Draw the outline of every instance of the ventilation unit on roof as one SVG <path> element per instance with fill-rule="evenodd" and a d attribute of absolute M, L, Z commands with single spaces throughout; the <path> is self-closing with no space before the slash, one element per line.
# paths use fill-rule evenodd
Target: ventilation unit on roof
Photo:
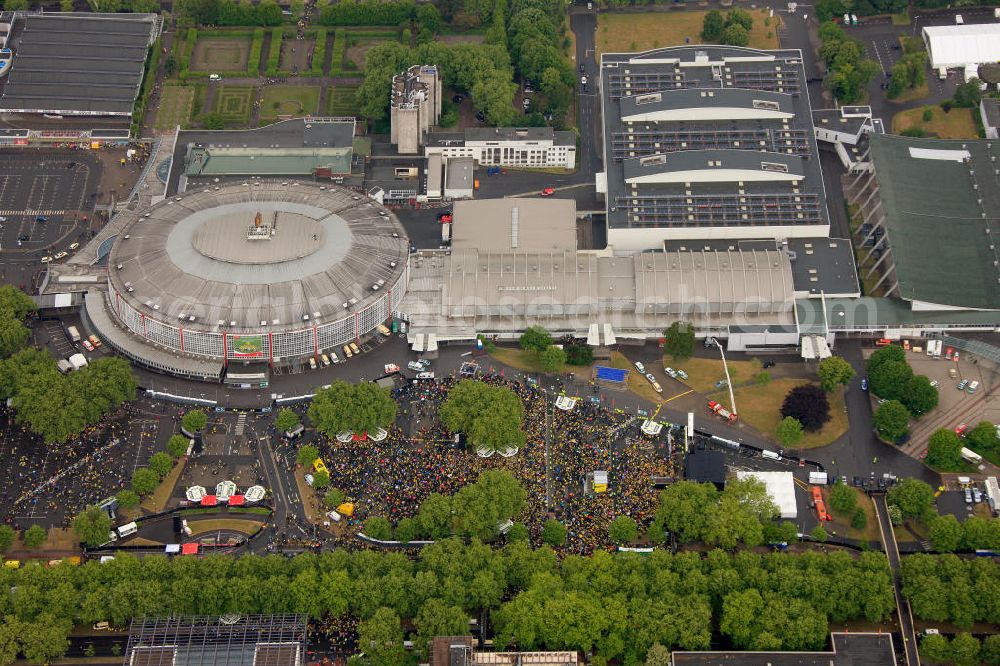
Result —
<path fill-rule="evenodd" d="M 777 111 L 781 108 L 777 102 L 770 100 L 761 100 L 753 99 L 752 104 L 753 108 L 758 109 L 763 109 Z"/>
<path fill-rule="evenodd" d="M 649 94 L 640 95 L 635 97 L 635 105 L 642 105 L 652 103 L 656 103 L 661 101 L 662 97 L 660 93 L 653 93 Z"/>
<path fill-rule="evenodd" d="M 661 165 L 666 163 L 666 155 L 660 154 L 640 158 L 640 165 L 645 167 L 650 166 Z"/>
<path fill-rule="evenodd" d="M 789 172 L 788 171 L 788 166 L 785 164 L 769 162 L 761 162 L 761 169 L 765 171 L 785 173 Z"/>

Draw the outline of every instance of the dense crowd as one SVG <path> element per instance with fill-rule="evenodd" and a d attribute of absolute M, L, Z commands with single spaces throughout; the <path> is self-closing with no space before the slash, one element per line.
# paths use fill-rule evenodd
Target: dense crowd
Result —
<path fill-rule="evenodd" d="M 451 495 L 489 469 L 503 469 L 513 473 L 528 493 L 528 507 L 522 519 L 537 539 L 546 518 L 555 517 L 567 526 L 566 552 L 587 553 L 610 545 L 606 529 L 614 517 L 627 514 L 640 521 L 651 518 L 658 500 L 650 477 L 674 474 L 674 461 L 667 455 L 666 428 L 656 442 L 641 434 L 635 416 L 611 411 L 585 400 L 578 400 L 572 412 L 554 408 L 552 396 L 530 383 L 510 380 L 498 375 L 486 375 L 480 379 L 491 384 L 506 386 L 517 393 L 525 405 L 526 444 L 514 457 L 496 454 L 485 459 L 466 449 L 437 421 L 436 414 L 455 380 L 447 379 L 434 383 L 410 384 L 394 392 L 401 406 L 400 424 L 417 423 L 407 436 L 403 428 L 392 428 L 384 442 L 363 441 L 344 446 L 333 440 L 320 446 L 331 475 L 331 485 L 342 490 L 358 504 L 358 521 L 373 515 L 384 516 L 394 523 L 401 518 L 416 515 L 420 503 L 433 492 Z M 597 470 L 608 471 L 610 483 L 607 493 L 594 493 L 587 477 Z M 550 507 L 546 508 L 545 439 L 549 439 L 550 469 Z"/>
<path fill-rule="evenodd" d="M 4 412 L 0 429 L 0 501 L 4 522 L 18 529 L 40 521 L 54 527 L 69 527 L 73 517 L 88 506 L 101 501 L 128 487 L 133 466 L 124 462 L 134 460 L 142 438 L 134 433 L 130 421 L 137 417 L 139 404 L 133 403 L 105 416 L 101 421 L 65 443 L 47 446 L 40 438 L 14 423 L 12 412 Z"/>

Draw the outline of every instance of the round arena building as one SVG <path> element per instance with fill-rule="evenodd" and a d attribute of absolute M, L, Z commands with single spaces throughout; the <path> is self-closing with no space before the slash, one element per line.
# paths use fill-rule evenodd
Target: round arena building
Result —
<path fill-rule="evenodd" d="M 108 256 L 108 294 L 88 294 L 86 311 L 91 322 L 115 348 L 137 361 L 164 371 L 208 379 L 221 376 L 223 367 L 236 362 L 299 366 L 307 360 L 366 337 L 389 320 L 406 291 L 409 242 L 401 225 L 392 213 L 374 201 L 345 188 L 300 182 L 257 181 L 187 192 L 143 210 L 118 213 L 132 217 L 125 222 Z"/>

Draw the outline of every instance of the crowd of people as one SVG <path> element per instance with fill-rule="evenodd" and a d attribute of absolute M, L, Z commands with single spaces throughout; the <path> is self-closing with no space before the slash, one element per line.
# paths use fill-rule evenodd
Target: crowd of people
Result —
<path fill-rule="evenodd" d="M 512 389 L 524 402 L 527 441 L 517 454 L 507 458 L 497 454 L 484 458 L 459 443 L 435 417 L 455 379 L 409 384 L 393 391 L 401 407 L 399 422 L 383 442 L 367 440 L 344 446 L 334 440 L 320 443 L 321 452 L 331 475 L 331 484 L 357 503 L 357 522 L 368 516 L 384 516 L 392 522 L 416 515 L 421 502 L 432 493 L 451 495 L 489 469 L 505 469 L 518 479 L 529 495 L 526 513 L 514 519 L 524 521 L 537 541 L 546 518 L 555 517 L 567 527 L 566 552 L 587 553 L 610 546 L 607 527 L 616 516 L 628 515 L 641 522 L 654 514 L 658 498 L 650 477 L 674 475 L 676 462 L 666 446 L 667 428 L 655 439 L 641 434 L 635 416 L 612 411 L 586 400 L 578 400 L 571 412 L 555 408 L 553 396 L 531 383 L 511 380 L 498 375 L 484 375 L 480 380 Z M 592 473 L 605 470 L 611 480 L 607 492 L 593 492 Z M 545 441 L 549 442 L 549 478 L 547 503 Z"/>
<path fill-rule="evenodd" d="M 139 405 L 135 403 L 121 407 L 67 442 L 48 446 L 38 437 L 15 423 L 12 412 L 6 410 L 0 422 L 0 504 L 3 508 L 4 523 L 21 530 L 37 521 L 55 527 L 68 527 L 75 516 L 88 506 L 100 502 L 129 486 L 134 465 L 124 462 L 135 459 L 138 447 L 142 446 L 143 436 L 134 432 Z"/>

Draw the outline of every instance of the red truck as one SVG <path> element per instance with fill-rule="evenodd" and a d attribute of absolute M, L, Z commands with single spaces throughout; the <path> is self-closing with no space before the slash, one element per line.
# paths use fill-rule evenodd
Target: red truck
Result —
<path fill-rule="evenodd" d="M 715 401 L 709 401 L 708 406 L 709 411 L 715 414 L 721 418 L 733 424 L 737 419 L 737 415 L 728 411 L 719 403 Z"/>

